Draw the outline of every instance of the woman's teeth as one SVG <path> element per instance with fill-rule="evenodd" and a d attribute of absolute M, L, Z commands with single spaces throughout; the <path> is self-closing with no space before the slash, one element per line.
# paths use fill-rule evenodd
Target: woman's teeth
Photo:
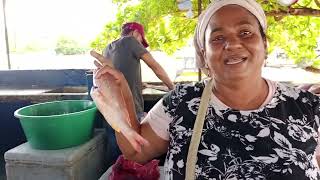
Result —
<path fill-rule="evenodd" d="M 246 59 L 242 58 L 240 59 L 235 59 L 229 60 L 225 63 L 228 65 L 232 65 L 240 63 L 244 61 Z"/>

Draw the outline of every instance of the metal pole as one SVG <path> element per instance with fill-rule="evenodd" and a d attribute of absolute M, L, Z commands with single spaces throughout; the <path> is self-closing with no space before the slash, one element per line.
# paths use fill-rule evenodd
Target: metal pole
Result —
<path fill-rule="evenodd" d="M 198 17 L 199 17 L 202 11 L 202 0 L 198 0 Z M 198 69 L 198 81 L 201 81 L 202 77 L 201 69 Z"/>
<path fill-rule="evenodd" d="M 10 71 L 11 67 L 10 58 L 9 51 L 10 53 L 9 49 L 8 34 L 7 28 L 6 17 L 6 13 L 5 8 L 6 4 L 6 0 L 2 0 L 3 14 L 4 20 L 3 18 L 4 23 L 5 43 L 5 44 L 7 59 L 8 68 Z"/>

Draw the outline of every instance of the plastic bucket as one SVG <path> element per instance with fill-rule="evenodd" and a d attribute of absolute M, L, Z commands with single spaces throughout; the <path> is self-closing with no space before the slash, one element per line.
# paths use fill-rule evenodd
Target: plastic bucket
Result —
<path fill-rule="evenodd" d="M 87 100 L 66 100 L 62 101 L 56 101 L 36 104 L 24 107 L 19 109 L 14 112 L 15 117 L 19 118 L 26 137 L 32 148 L 37 149 L 49 150 L 66 148 L 82 144 L 87 141 L 92 137 L 93 127 L 97 109 L 93 101 Z"/>

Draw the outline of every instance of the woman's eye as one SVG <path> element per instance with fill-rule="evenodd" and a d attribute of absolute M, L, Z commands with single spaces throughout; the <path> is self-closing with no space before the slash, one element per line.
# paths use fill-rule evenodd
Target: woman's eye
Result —
<path fill-rule="evenodd" d="M 224 39 L 223 36 L 219 36 L 212 38 L 212 41 L 216 42 L 217 41 L 222 41 Z"/>
<path fill-rule="evenodd" d="M 243 37 L 246 37 L 251 36 L 252 33 L 249 31 L 243 31 L 239 34 Z"/>

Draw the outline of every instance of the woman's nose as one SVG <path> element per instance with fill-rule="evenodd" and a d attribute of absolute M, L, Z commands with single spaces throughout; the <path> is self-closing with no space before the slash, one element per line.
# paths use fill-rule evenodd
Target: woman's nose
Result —
<path fill-rule="evenodd" d="M 226 42 L 225 40 L 224 48 L 227 50 L 237 49 L 242 47 L 242 45 L 239 39 L 237 38 L 229 38 L 229 40 L 228 38 Z"/>

